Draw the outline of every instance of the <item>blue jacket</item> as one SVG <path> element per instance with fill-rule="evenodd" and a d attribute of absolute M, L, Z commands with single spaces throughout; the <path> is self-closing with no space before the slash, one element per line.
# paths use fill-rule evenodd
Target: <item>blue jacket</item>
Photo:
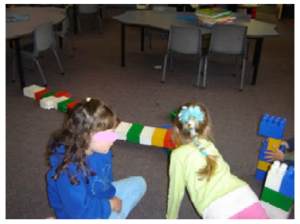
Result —
<path fill-rule="evenodd" d="M 111 152 L 104 154 L 95 153 L 91 155 L 87 156 L 87 163 L 92 171 L 96 172 L 96 176 L 91 176 L 88 174 L 89 181 L 88 185 L 85 181 L 83 173 L 78 173 L 77 178 L 80 182 L 79 186 L 72 185 L 67 173 L 68 172 L 62 172 L 56 181 L 52 178 L 55 174 L 55 170 L 61 163 L 63 159 L 65 151 L 65 146 L 60 146 L 55 149 L 56 153 L 50 156 L 50 163 L 51 167 L 46 176 L 48 184 L 47 188 L 50 205 L 55 211 L 56 217 L 60 219 L 107 219 L 111 213 L 109 199 L 115 196 L 116 190 L 112 183 L 113 179 L 112 168 L 112 159 Z M 76 170 L 76 164 L 71 164 L 68 169 L 72 172 Z"/>

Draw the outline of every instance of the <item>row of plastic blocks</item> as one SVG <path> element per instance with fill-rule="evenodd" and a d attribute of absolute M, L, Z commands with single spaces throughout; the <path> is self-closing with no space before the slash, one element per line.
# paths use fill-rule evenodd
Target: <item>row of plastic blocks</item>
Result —
<path fill-rule="evenodd" d="M 284 134 L 285 124 L 286 126 L 286 120 L 287 119 L 278 117 L 267 115 L 269 114 L 264 114 L 260 123 L 259 134 L 260 135 L 276 139 L 282 139 Z"/>
<path fill-rule="evenodd" d="M 264 207 L 266 212 L 270 218 L 287 219 L 289 216 L 294 200 L 294 169 L 293 165 L 288 168 L 287 164 L 283 163 L 282 162 L 281 166 L 279 161 L 275 161 L 271 167 L 270 171 L 268 173 L 264 188 L 262 192 L 261 201 L 262 206 Z"/>
<path fill-rule="evenodd" d="M 49 110 L 52 109 L 56 109 L 62 112 L 66 113 L 72 109 L 76 104 L 80 102 L 79 100 L 75 101 L 70 98 L 71 96 L 69 93 L 65 92 L 60 92 L 56 93 L 44 87 L 42 87 L 35 85 L 30 85 L 32 86 L 24 87 L 23 90 L 23 94 L 28 97 L 36 100 L 39 101 L 40 105 L 41 108 Z"/>
<path fill-rule="evenodd" d="M 257 167 L 256 172 L 255 178 L 260 181 L 264 181 L 266 177 L 268 171 L 272 163 L 271 162 L 267 162 L 268 159 L 263 158 L 268 154 L 265 154 L 266 151 L 275 151 L 274 147 L 273 149 L 273 145 L 274 145 L 282 151 L 285 152 L 285 146 L 283 145 L 281 145 L 281 140 L 271 138 L 267 138 L 269 139 L 264 141 L 259 154 L 259 158 Z"/>
<path fill-rule="evenodd" d="M 134 124 L 126 122 L 121 121 L 115 131 L 119 136 L 118 140 L 127 140 L 128 142 L 137 143 L 145 145 L 149 145 L 153 146 L 162 147 L 170 149 L 174 149 L 175 147 L 171 139 L 172 134 L 172 130 L 163 128 L 158 128 L 146 126 L 144 126 L 140 124 Z"/>

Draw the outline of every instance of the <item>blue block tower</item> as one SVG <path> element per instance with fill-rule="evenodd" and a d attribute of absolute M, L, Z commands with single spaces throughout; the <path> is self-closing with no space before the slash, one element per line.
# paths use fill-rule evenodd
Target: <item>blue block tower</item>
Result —
<path fill-rule="evenodd" d="M 267 115 L 269 114 L 264 114 L 261 121 L 259 131 L 259 135 L 276 139 L 281 139 L 283 138 L 284 130 L 286 124 L 286 120 L 287 119 L 278 117 Z"/>

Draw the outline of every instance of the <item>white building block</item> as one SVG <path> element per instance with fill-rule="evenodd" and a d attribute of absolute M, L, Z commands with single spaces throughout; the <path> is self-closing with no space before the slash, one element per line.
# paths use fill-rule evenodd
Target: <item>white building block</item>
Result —
<path fill-rule="evenodd" d="M 35 93 L 43 90 L 47 88 L 43 87 L 42 87 L 35 85 L 30 85 L 32 86 L 24 87 L 23 90 L 23 95 L 27 96 L 27 97 L 35 99 Z"/>
<path fill-rule="evenodd" d="M 266 202 L 262 201 L 261 200 L 261 204 L 263 208 L 264 208 L 266 213 L 269 217 L 271 219 L 288 219 L 290 214 L 290 211 L 288 212 L 285 211 L 270 204 Z"/>
<path fill-rule="evenodd" d="M 120 122 L 120 123 L 116 129 L 115 131 L 119 136 L 118 140 L 125 140 L 127 139 L 126 135 L 127 137 L 127 132 L 128 132 L 132 125 L 132 123 L 122 122 Z"/>
<path fill-rule="evenodd" d="M 153 127 L 145 126 L 142 131 L 140 137 L 140 144 L 147 145 L 151 145 L 152 141 L 152 137 L 155 130 L 155 128 Z"/>
<path fill-rule="evenodd" d="M 56 102 L 58 98 L 53 96 L 49 96 L 49 97 L 44 98 L 39 101 L 40 103 L 40 107 L 44 109 L 50 110 L 51 109 L 55 109 L 55 105 L 57 105 L 57 102 Z"/>
<path fill-rule="evenodd" d="M 274 161 L 267 175 L 266 181 L 264 186 L 277 192 L 279 192 L 282 180 L 286 172 L 288 166 L 286 165 L 288 164 L 282 163 L 281 166 L 279 161 Z"/>
<path fill-rule="evenodd" d="M 66 100 L 70 98 L 64 96 L 56 98 L 55 104 L 54 105 L 55 109 L 57 109 L 57 105 L 58 103 Z"/>

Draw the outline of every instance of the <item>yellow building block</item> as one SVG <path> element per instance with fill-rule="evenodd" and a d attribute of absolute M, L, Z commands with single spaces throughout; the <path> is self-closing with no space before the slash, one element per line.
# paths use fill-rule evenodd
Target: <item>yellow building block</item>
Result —
<path fill-rule="evenodd" d="M 268 171 L 271 164 L 272 163 L 270 163 L 263 161 L 259 160 L 258 162 L 257 169 L 264 170 L 264 171 Z"/>
<path fill-rule="evenodd" d="M 268 138 L 268 143 L 267 150 L 271 150 L 275 152 L 275 149 L 273 147 L 274 144 L 277 148 L 281 148 L 280 147 L 282 140 L 278 139 L 270 138 Z"/>
<path fill-rule="evenodd" d="M 157 128 L 156 128 L 152 136 L 152 144 L 153 146 L 164 147 L 164 139 L 167 132 L 167 129 Z"/>

